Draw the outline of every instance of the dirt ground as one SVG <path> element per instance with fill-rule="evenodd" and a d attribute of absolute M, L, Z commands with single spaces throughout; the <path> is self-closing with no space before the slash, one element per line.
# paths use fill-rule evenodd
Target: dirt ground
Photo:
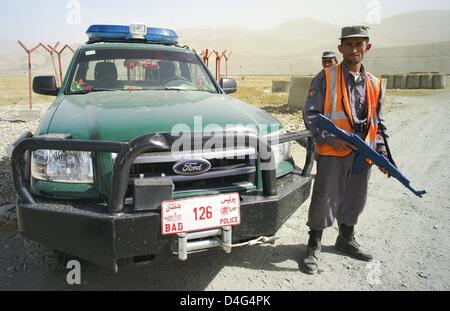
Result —
<path fill-rule="evenodd" d="M 12 232 L 0 234 L 0 290 L 194 290 L 198 291 L 233 290 L 277 291 L 328 290 L 450 290 L 450 168 L 449 162 L 450 146 L 450 90 L 432 92 L 433 96 L 389 98 L 395 103 L 385 116 L 391 138 L 391 147 L 400 168 L 416 188 L 427 190 L 428 194 L 422 199 L 417 198 L 395 180 L 387 178 L 376 169 L 372 171 L 367 207 L 357 227 L 357 238 L 362 245 L 371 250 L 376 260 L 369 264 L 352 260 L 337 253 L 333 247 L 337 233 L 336 227 L 325 230 L 319 275 L 309 276 L 299 271 L 299 262 L 307 240 L 306 218 L 309 201 L 285 224 L 278 234 L 281 239 L 273 246 L 260 246 L 235 250 L 229 255 L 218 253 L 191 259 L 185 263 L 176 261 L 156 264 L 152 266 L 122 271 L 116 276 L 105 271 L 82 267 L 82 286 L 70 286 L 66 282 L 66 275 L 50 273 L 32 263 L 23 251 L 21 238 Z M 296 157 L 303 157 L 299 152 Z"/>

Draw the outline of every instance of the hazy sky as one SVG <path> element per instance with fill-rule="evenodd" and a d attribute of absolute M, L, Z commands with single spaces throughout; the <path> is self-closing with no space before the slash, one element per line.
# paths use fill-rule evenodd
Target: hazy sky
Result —
<path fill-rule="evenodd" d="M 110 0 L 41 0 L 37 1 L 27 0 L 1 0 L 0 23 L 0 39 L 16 40 L 20 39 L 32 43 L 39 40 L 48 41 L 83 42 L 86 38 L 84 34 L 89 24 L 113 23 L 127 25 L 131 22 L 143 22 L 151 26 L 174 28 L 172 29 L 217 27 L 231 25 L 241 25 L 256 30 L 269 29 L 286 21 L 307 17 L 340 25 L 358 23 L 367 23 L 368 15 L 372 18 L 377 15 L 383 18 L 409 11 L 450 9 L 450 0 L 400 0 L 396 1 L 388 0 L 307 0 L 195 0 L 166 0 L 160 1 L 146 0 L 126 0 L 122 1 Z"/>

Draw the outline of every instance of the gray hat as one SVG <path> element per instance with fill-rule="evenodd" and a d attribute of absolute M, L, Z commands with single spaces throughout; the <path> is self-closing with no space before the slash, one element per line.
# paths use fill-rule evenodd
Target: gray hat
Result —
<path fill-rule="evenodd" d="M 368 30 L 371 29 L 367 26 L 360 25 L 362 26 L 356 26 L 344 27 L 342 30 L 342 35 L 340 39 L 351 38 L 369 38 L 369 34 Z"/>
<path fill-rule="evenodd" d="M 329 51 L 325 51 L 324 53 L 323 51 L 323 55 L 322 57 L 323 59 L 328 58 L 337 58 L 336 54 L 333 52 Z"/>

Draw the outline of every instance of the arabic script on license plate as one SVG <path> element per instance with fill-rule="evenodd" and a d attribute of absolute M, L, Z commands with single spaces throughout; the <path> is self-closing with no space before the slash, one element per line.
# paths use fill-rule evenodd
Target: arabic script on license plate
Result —
<path fill-rule="evenodd" d="M 172 201 L 166 201 L 162 202 L 162 235 L 168 235 L 201 231 L 212 229 L 221 228 L 227 226 L 236 226 L 241 224 L 240 207 L 240 197 L 237 192 L 232 194 L 227 194 L 201 197 Z"/>

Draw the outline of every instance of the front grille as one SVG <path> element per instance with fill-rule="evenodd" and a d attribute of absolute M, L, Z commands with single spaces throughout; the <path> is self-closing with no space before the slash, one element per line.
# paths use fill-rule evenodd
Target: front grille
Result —
<path fill-rule="evenodd" d="M 254 148 L 246 148 L 237 150 L 223 149 L 210 152 L 172 153 L 158 153 L 144 154 L 137 158 L 130 171 L 130 182 L 136 178 L 152 178 L 164 176 L 172 179 L 175 185 L 174 193 L 188 192 L 221 189 L 233 187 L 250 187 L 256 185 L 256 152 Z M 187 160 L 200 160 L 198 159 L 208 160 L 211 164 L 211 169 L 206 173 L 200 175 L 188 176 L 177 175 L 173 169 L 177 162 Z"/>

